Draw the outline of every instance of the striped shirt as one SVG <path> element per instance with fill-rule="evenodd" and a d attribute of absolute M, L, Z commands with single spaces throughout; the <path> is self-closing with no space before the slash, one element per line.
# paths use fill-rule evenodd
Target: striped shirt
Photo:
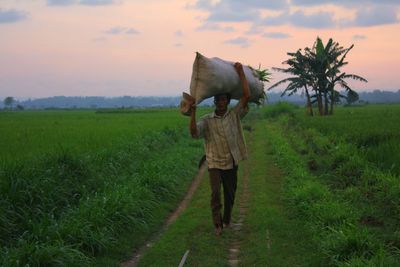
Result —
<path fill-rule="evenodd" d="M 204 143 L 208 168 L 216 168 L 225 170 L 227 169 L 231 169 L 240 161 L 247 158 L 247 152 L 242 128 L 240 119 L 246 114 L 248 110 L 238 103 L 236 106 L 230 109 L 222 116 L 215 115 L 215 112 L 208 114 L 202 117 L 197 124 L 197 130 L 200 137 L 205 139 Z"/>

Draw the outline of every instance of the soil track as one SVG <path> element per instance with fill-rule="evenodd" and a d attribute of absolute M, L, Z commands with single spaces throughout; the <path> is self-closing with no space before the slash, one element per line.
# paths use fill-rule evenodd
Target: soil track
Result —
<path fill-rule="evenodd" d="M 249 190 L 249 172 L 248 161 L 244 161 L 243 164 L 244 168 L 243 173 L 242 185 L 242 189 L 238 205 L 239 210 L 238 215 L 231 227 L 234 232 L 231 242 L 231 246 L 229 248 L 228 265 L 232 267 L 238 266 L 239 262 L 239 254 L 240 250 L 241 242 L 239 234 L 242 229 L 244 219 L 247 213 L 248 208 Z"/>

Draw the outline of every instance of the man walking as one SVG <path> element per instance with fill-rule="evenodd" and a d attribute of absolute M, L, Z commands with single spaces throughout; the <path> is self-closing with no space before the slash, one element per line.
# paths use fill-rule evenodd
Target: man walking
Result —
<path fill-rule="evenodd" d="M 231 98 L 230 94 L 219 94 L 214 97 L 215 111 L 204 116 L 196 124 L 196 106 L 192 104 L 192 110 L 190 124 L 190 132 L 193 138 L 204 138 L 205 150 L 209 174 L 211 190 L 211 203 L 212 217 L 215 228 L 216 235 L 221 235 L 223 227 L 230 226 L 232 209 L 234 202 L 237 183 L 237 177 L 238 163 L 247 157 L 247 153 L 240 119 L 248 112 L 248 102 L 250 97 L 249 86 L 244 73 L 242 65 L 236 62 L 234 66 L 239 76 L 243 91 L 243 94 L 238 103 L 233 108 L 227 109 Z M 223 217 L 221 213 L 222 206 L 220 196 L 221 182 L 223 186 L 224 198 L 224 208 Z"/>

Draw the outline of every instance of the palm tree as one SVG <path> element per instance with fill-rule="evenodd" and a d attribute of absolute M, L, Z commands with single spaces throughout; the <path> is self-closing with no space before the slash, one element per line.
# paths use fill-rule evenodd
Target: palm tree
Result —
<path fill-rule="evenodd" d="M 320 109 L 320 115 L 324 115 L 333 114 L 333 110 L 336 96 L 344 97 L 334 90 L 337 83 L 348 92 L 353 91 L 344 79 L 350 78 L 359 81 L 366 82 L 368 81 L 359 75 L 342 73 L 341 68 L 349 63 L 344 61 L 348 53 L 354 46 L 353 44 L 348 48 L 344 48 L 330 38 L 325 47 L 320 37 L 317 37 L 312 50 L 306 49 L 307 53 L 310 58 L 311 65 L 317 81 L 318 101 Z M 324 103 L 322 105 L 322 95 L 324 99 Z M 330 110 L 329 107 L 329 102 L 330 104 Z"/>
<path fill-rule="evenodd" d="M 292 57 L 281 64 L 288 64 L 290 67 L 286 69 L 282 68 L 272 68 L 273 70 L 285 73 L 294 75 L 294 76 L 282 80 L 274 84 L 267 89 L 270 90 L 280 85 L 288 82 L 289 83 L 286 88 L 282 93 L 281 96 L 286 95 L 291 96 L 299 90 L 304 88 L 307 100 L 307 113 L 313 117 L 313 113 L 310 94 L 308 88 L 309 85 L 313 83 L 313 77 L 310 73 L 310 68 L 308 63 L 308 59 L 302 53 L 301 48 L 297 52 L 293 53 L 288 53 L 286 54 Z"/>
<path fill-rule="evenodd" d="M 282 80 L 271 86 L 268 90 L 276 87 L 284 83 L 289 83 L 281 95 L 289 94 L 289 96 L 297 92 L 298 90 L 303 89 L 307 97 L 307 105 L 310 115 L 312 115 L 312 104 L 316 102 L 318 105 L 319 114 L 324 115 L 333 114 L 334 105 L 340 97 L 347 98 L 335 90 L 336 85 L 340 86 L 353 96 L 356 94 L 350 87 L 345 80 L 349 78 L 364 82 L 368 81 L 362 77 L 354 74 L 348 74 L 341 71 L 342 67 L 349 63 L 344 61 L 348 53 L 354 46 L 353 44 L 348 48 L 344 48 L 330 38 L 325 46 L 318 36 L 312 48 L 305 47 L 304 54 L 301 49 L 294 53 L 286 53 L 291 57 L 282 64 L 288 64 L 289 68 L 271 68 L 274 70 L 293 75 L 293 76 Z M 309 87 L 313 91 L 313 95 L 310 95 Z"/>

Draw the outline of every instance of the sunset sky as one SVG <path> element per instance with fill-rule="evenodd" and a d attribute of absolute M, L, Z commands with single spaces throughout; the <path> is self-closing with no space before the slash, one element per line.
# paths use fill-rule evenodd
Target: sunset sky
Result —
<path fill-rule="evenodd" d="M 351 83 L 355 91 L 385 90 L 396 91 L 400 89 L 400 0 L 247 0 L 46 0 L 0 0 L 0 98 L 11 96 L 18 98 L 57 96 L 178 96 L 189 88 L 193 62 L 196 50 L 208 57 L 216 57 L 257 67 L 261 64 L 262 68 L 286 67 L 281 63 L 287 59 L 286 52 L 294 52 L 298 49 L 312 46 L 317 36 L 321 37 L 325 44 L 330 37 L 344 47 L 355 46 L 347 56 L 349 63 L 342 71 L 360 75 L 367 79 L 368 83 Z M 273 82 L 279 81 L 283 76 L 273 72 Z"/>

